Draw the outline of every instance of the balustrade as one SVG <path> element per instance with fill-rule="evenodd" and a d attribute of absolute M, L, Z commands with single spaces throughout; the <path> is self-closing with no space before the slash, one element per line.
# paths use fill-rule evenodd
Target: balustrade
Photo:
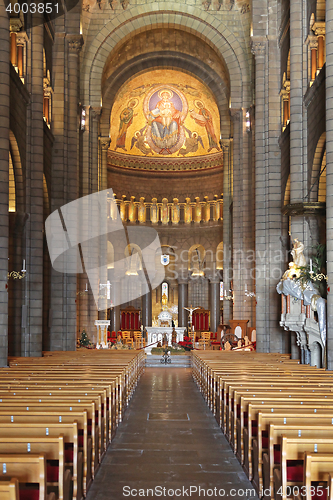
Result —
<path fill-rule="evenodd" d="M 115 198 L 116 205 L 109 199 L 108 218 L 114 220 L 120 215 L 121 220 L 124 222 L 144 224 L 149 223 L 156 224 L 160 223 L 163 225 L 171 224 L 176 225 L 180 223 L 189 224 L 199 224 L 203 222 L 218 221 L 222 220 L 223 216 L 223 199 L 215 195 L 214 200 L 209 200 L 207 195 L 202 202 L 198 196 L 192 202 L 190 198 L 186 198 L 185 202 L 181 203 L 177 198 L 173 198 L 171 203 L 167 198 L 163 198 L 160 202 L 156 198 L 152 198 L 152 202 L 146 202 L 144 197 L 140 197 L 139 201 L 135 201 L 135 197 L 132 195 L 128 201 L 124 194 L 121 199 Z M 114 209 L 118 206 L 118 211 Z"/>

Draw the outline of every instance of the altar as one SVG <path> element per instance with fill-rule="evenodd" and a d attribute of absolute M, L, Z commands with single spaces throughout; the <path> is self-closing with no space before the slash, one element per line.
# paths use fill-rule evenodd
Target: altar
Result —
<path fill-rule="evenodd" d="M 156 342 L 160 342 L 162 345 L 164 335 L 166 335 L 167 341 L 169 346 L 173 345 L 172 344 L 172 333 L 174 329 L 177 335 L 176 340 L 177 343 L 184 340 L 184 332 L 186 332 L 186 328 L 184 327 L 172 328 L 174 327 L 165 327 L 161 326 L 153 327 L 146 327 L 147 335 L 147 346 L 145 349 L 146 355 L 151 355 L 151 351 L 153 347 L 156 347 Z M 155 345 L 149 345 L 154 344 Z"/>

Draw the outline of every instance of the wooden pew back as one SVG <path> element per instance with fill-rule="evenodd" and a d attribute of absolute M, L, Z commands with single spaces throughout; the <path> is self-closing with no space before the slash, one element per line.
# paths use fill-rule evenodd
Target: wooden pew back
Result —
<path fill-rule="evenodd" d="M 7 454 L 0 454 L 0 469 L 1 479 L 9 478 L 13 477 L 17 478 L 20 483 L 38 483 L 39 487 L 39 500 L 46 500 L 46 462 L 44 453 L 36 454 Z"/>

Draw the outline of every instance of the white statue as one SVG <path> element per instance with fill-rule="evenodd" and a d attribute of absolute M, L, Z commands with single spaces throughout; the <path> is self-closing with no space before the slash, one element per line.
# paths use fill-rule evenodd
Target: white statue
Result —
<path fill-rule="evenodd" d="M 295 237 L 293 244 L 293 248 L 291 252 L 295 266 L 300 267 L 305 267 L 306 265 L 306 261 L 303 252 L 304 248 L 304 244 L 301 242 L 296 238 Z"/>
<path fill-rule="evenodd" d="M 189 312 L 191 316 L 189 317 L 192 317 L 192 314 L 194 310 L 199 309 L 199 307 L 197 307 L 193 308 L 191 304 L 190 308 L 184 307 L 182 308 L 184 309 L 188 311 L 189 311 Z"/>

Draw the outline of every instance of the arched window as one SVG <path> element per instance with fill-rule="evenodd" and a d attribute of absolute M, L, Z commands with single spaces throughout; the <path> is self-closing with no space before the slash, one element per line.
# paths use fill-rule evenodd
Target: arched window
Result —
<path fill-rule="evenodd" d="M 168 283 L 164 282 L 162 284 L 162 298 L 164 294 L 168 300 Z"/>

